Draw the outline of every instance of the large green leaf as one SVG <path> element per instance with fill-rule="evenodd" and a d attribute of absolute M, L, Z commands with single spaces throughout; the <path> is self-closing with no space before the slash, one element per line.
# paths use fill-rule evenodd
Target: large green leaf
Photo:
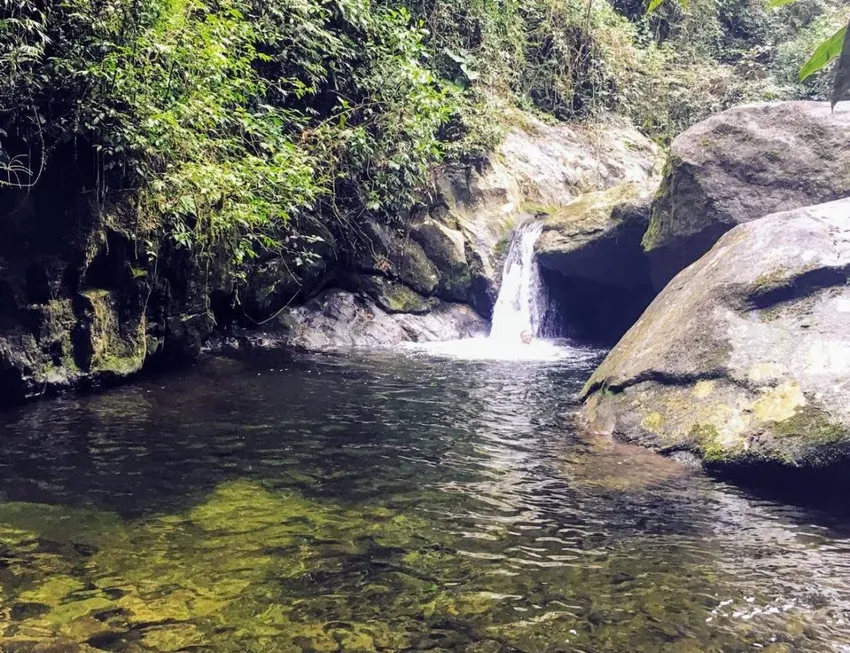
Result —
<path fill-rule="evenodd" d="M 776 8 L 781 7 L 797 1 L 795 0 L 769 0 L 768 5 L 769 8 Z"/>
<path fill-rule="evenodd" d="M 654 12 L 662 3 L 663 5 L 664 0 L 650 0 L 647 10 L 647 14 Z"/>
<path fill-rule="evenodd" d="M 802 82 L 813 74 L 823 69 L 828 63 L 841 54 L 848 28 L 845 26 L 824 42 L 817 48 L 810 59 L 803 67 L 800 72 L 800 78 Z"/>
<path fill-rule="evenodd" d="M 850 24 L 845 29 L 845 34 L 843 42 L 843 47 L 840 56 L 835 76 L 831 101 L 832 109 L 843 98 L 850 88 Z"/>

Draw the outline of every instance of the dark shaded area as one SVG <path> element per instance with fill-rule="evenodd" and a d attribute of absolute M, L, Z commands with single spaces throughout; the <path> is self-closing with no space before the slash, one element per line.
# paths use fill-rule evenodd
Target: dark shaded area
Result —
<path fill-rule="evenodd" d="M 681 271 L 706 254 L 723 235 L 735 226 L 734 224 L 713 223 L 708 227 L 696 234 L 686 237 L 676 238 L 674 245 L 656 248 L 647 252 L 647 256 L 650 262 L 652 281 L 654 287 L 658 293 Z"/>
<path fill-rule="evenodd" d="M 550 305 L 548 330 L 553 337 L 568 337 L 602 345 L 614 345 L 638 319 L 655 296 L 652 286 L 647 285 L 628 288 L 609 285 L 574 277 L 568 277 L 541 267 L 541 277 L 546 289 Z"/>
<path fill-rule="evenodd" d="M 850 268 L 819 268 L 785 279 L 779 279 L 753 290 L 747 298 L 750 304 L 757 309 L 762 309 L 809 296 L 822 289 L 846 285 L 850 276 Z"/>
<path fill-rule="evenodd" d="M 850 472 L 846 459 L 817 467 L 796 468 L 762 461 L 749 463 L 745 465 L 716 465 L 706 464 L 706 469 L 717 479 L 736 484 L 752 496 L 762 500 L 766 499 L 807 509 L 821 511 L 823 521 L 840 530 L 845 537 L 850 537 L 850 503 L 846 499 L 850 494 Z"/>

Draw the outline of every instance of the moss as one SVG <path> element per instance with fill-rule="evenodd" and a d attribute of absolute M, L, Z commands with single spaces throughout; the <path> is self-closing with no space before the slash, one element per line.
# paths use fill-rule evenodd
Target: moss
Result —
<path fill-rule="evenodd" d="M 85 299 L 85 317 L 79 330 L 78 345 L 76 349 L 76 357 L 81 368 L 91 373 L 110 373 L 122 376 L 130 375 L 140 370 L 145 362 L 146 354 L 145 321 L 143 316 L 128 314 L 118 305 L 118 299 L 113 291 L 101 289 L 86 289 L 80 293 Z"/>
<path fill-rule="evenodd" d="M 787 382 L 762 393 L 758 400 L 753 404 L 752 409 L 757 419 L 763 422 L 780 422 L 788 419 L 793 416 L 799 407 L 805 405 L 806 400 L 798 383 Z"/>
<path fill-rule="evenodd" d="M 625 183 L 606 190 L 586 193 L 572 202 L 558 209 L 550 215 L 545 222 L 545 228 L 550 230 L 573 229 L 579 229 L 585 231 L 604 228 L 612 218 L 615 207 L 640 198 L 642 188 L 640 184 L 632 183 Z"/>
<path fill-rule="evenodd" d="M 847 427 L 840 424 L 831 418 L 829 414 L 821 408 L 810 404 L 800 409 L 789 418 L 772 424 L 770 429 L 772 434 L 781 438 L 799 438 L 810 444 L 833 444 L 841 441 L 850 436 Z"/>
<path fill-rule="evenodd" d="M 438 303 L 436 299 L 424 297 L 404 284 L 378 276 L 362 276 L 357 281 L 358 287 L 374 300 L 380 308 L 390 313 L 413 313 L 418 314 L 425 313 L 433 309 Z"/>
<path fill-rule="evenodd" d="M 664 425 L 664 420 L 662 415 L 657 412 L 652 412 L 644 418 L 641 424 L 642 428 L 654 434 L 660 434 L 661 431 Z"/>
<path fill-rule="evenodd" d="M 503 259 L 507 254 L 508 249 L 510 244 L 510 234 L 506 234 L 499 239 L 495 245 L 493 249 L 494 253 L 499 259 Z"/>
<path fill-rule="evenodd" d="M 788 286 L 793 279 L 791 271 L 788 268 L 780 267 L 772 271 L 761 275 L 750 285 L 750 292 L 755 295 L 761 294 L 767 291 L 782 287 Z"/>
<path fill-rule="evenodd" d="M 557 213 L 564 206 L 560 204 L 541 204 L 534 202 L 527 201 L 522 204 L 521 211 L 528 214 L 536 216 L 551 216 Z"/>
<path fill-rule="evenodd" d="M 715 462 L 723 462 L 729 458 L 729 452 L 719 441 L 719 434 L 717 428 L 712 424 L 696 424 L 691 429 L 689 433 L 689 440 L 697 447 L 705 461 L 710 463 Z"/>

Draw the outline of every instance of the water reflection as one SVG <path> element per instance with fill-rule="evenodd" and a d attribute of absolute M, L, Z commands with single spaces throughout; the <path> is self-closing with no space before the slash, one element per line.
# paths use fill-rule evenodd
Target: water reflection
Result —
<path fill-rule="evenodd" d="M 42 403 L 4 415 L 0 460 L 0 650 L 127 651 L 465 650 L 486 651 L 838 651 L 850 638 L 850 557 L 843 527 L 830 517 L 752 498 L 675 462 L 605 439 L 583 439 L 570 426 L 573 398 L 594 362 L 593 356 L 546 362 L 467 361 L 390 353 L 326 357 L 261 354 L 211 359 L 163 384 L 154 379 L 98 396 Z"/>

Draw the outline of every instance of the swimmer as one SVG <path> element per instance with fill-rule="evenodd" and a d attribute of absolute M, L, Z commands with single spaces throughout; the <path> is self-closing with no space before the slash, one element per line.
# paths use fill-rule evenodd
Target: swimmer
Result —
<path fill-rule="evenodd" d="M 521 332 L 520 336 L 522 343 L 527 345 L 531 344 L 533 337 L 531 331 L 525 330 Z"/>

